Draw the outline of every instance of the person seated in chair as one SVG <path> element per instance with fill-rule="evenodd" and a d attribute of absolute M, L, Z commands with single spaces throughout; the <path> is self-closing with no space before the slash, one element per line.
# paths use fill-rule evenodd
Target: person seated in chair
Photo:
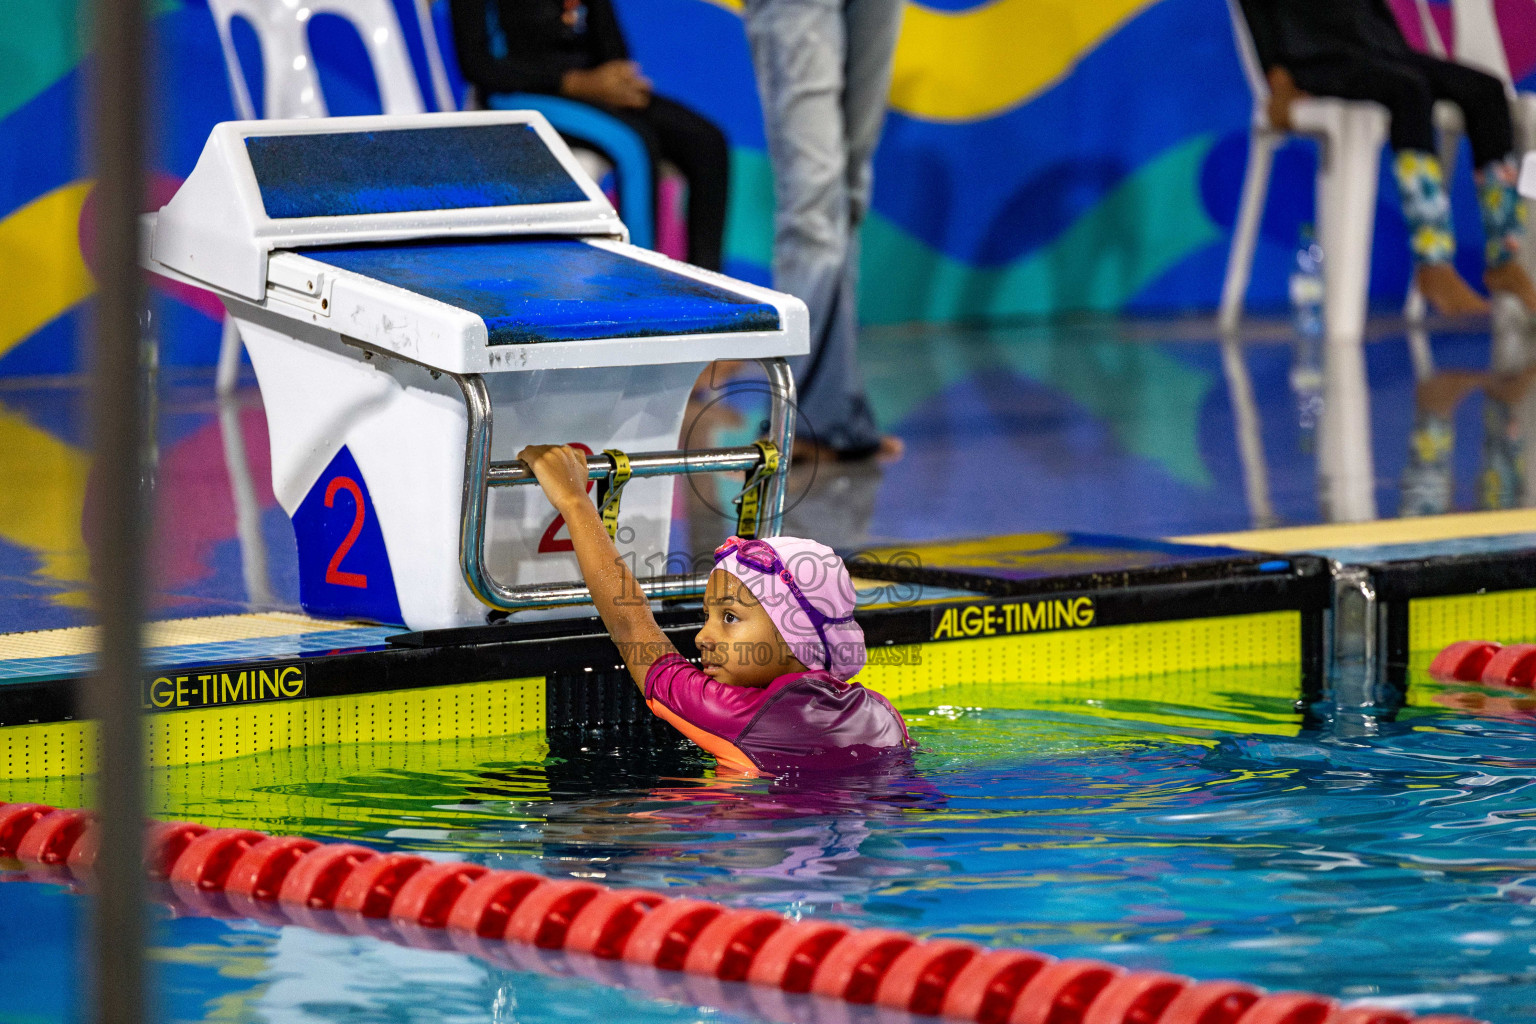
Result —
<path fill-rule="evenodd" d="M 450 0 L 454 38 L 463 76 L 485 95 L 518 92 L 543 93 L 587 103 L 618 119 L 635 132 L 650 154 L 654 183 L 658 161 L 666 159 L 678 168 L 688 183 L 687 240 L 689 261 L 710 270 L 721 270 L 730 153 L 723 133 L 712 122 L 679 103 L 653 93 L 651 82 L 630 57 L 610 0 Z M 598 140 L 574 139 L 580 146 L 604 152 Z"/>
<path fill-rule="evenodd" d="M 1290 104 L 1299 97 L 1312 95 L 1376 101 L 1389 109 L 1395 173 L 1416 267 L 1415 283 L 1433 308 L 1447 314 L 1486 312 L 1487 303 L 1454 269 L 1455 244 L 1444 170 L 1436 154 L 1432 110 L 1435 100 L 1448 99 L 1461 109 L 1472 150 L 1486 240 L 1484 280 L 1489 289 L 1514 294 L 1528 311 L 1536 312 L 1536 285 L 1514 258 L 1523 233 L 1524 209 L 1515 188 L 1518 174 L 1510 109 L 1502 82 L 1471 67 L 1417 53 L 1407 43 L 1385 0 L 1240 0 L 1271 88 L 1270 121 L 1275 128 L 1290 128 Z"/>

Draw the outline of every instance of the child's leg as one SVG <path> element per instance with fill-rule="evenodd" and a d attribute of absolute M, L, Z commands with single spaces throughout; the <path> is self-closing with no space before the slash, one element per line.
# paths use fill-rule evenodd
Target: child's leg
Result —
<path fill-rule="evenodd" d="M 1452 101 L 1463 113 L 1467 137 L 1471 147 L 1485 237 L 1485 281 L 1491 289 L 1512 293 L 1529 309 L 1536 312 L 1536 287 L 1522 267 L 1513 261 L 1522 234 L 1524 210 L 1515 188 L 1518 170 L 1514 157 L 1513 124 L 1504 83 L 1485 72 L 1457 63 L 1416 55 L 1411 60 L 1430 85 L 1434 98 Z"/>
<path fill-rule="evenodd" d="M 1415 421 L 1409 444 L 1409 459 L 1404 469 L 1400 483 L 1399 517 L 1410 517 L 1445 514 L 1451 510 L 1454 484 L 1451 460 L 1454 448 L 1454 427 L 1451 420 L 1421 410 L 1416 411 Z"/>
<path fill-rule="evenodd" d="M 1536 368 L 1529 368 L 1522 372 L 1492 377 L 1485 386 L 1483 468 L 1480 477 L 1479 504 L 1482 509 L 1505 509 L 1517 507 L 1523 503 L 1525 491 L 1524 440 L 1517 412 L 1536 379 Z"/>
<path fill-rule="evenodd" d="M 1475 175 L 1485 235 L 1485 282 L 1491 290 L 1513 295 L 1529 313 L 1536 313 L 1536 285 L 1524 268 L 1515 258 L 1523 240 L 1526 218 L 1525 206 L 1516 189 L 1518 166 L 1513 154 L 1480 166 Z"/>
<path fill-rule="evenodd" d="M 1446 191 L 1444 173 L 1439 160 L 1433 153 L 1404 149 L 1395 154 L 1393 168 L 1399 191 L 1403 213 L 1408 226 L 1410 248 L 1419 267 L 1450 263 L 1455 257 L 1455 241 L 1448 195 Z"/>
<path fill-rule="evenodd" d="M 1517 238 L 1521 225 L 1521 211 L 1515 187 L 1519 171 L 1515 163 L 1512 115 L 1503 82 L 1491 75 L 1466 65 L 1416 54 L 1408 60 L 1428 85 L 1433 99 L 1450 101 L 1461 110 L 1472 157 L 1488 242 L 1486 265 L 1489 270 L 1507 263 L 1518 246 Z"/>
<path fill-rule="evenodd" d="M 1509 264 L 1519 250 L 1526 220 L 1525 208 L 1517 191 L 1518 165 L 1513 154 L 1488 162 L 1474 172 L 1485 235 L 1485 268 L 1491 271 Z"/>
<path fill-rule="evenodd" d="M 1485 398 L 1483 414 L 1484 422 L 1483 465 L 1480 482 L 1479 508 L 1486 510 L 1510 509 L 1519 506 L 1524 493 L 1524 466 L 1522 441 L 1512 406 L 1490 391 Z"/>
<path fill-rule="evenodd" d="M 1454 416 L 1461 402 L 1487 378 L 1485 374 L 1463 371 L 1442 371 L 1418 384 L 1415 393 L 1415 419 L 1409 445 L 1408 459 L 1400 483 L 1399 515 L 1404 517 L 1442 514 L 1451 511 L 1454 487 L 1452 459 L 1454 446 Z"/>
<path fill-rule="evenodd" d="M 1396 154 L 1393 164 L 1416 267 L 1416 282 L 1423 295 L 1439 313 L 1460 314 L 1486 311 L 1486 303 L 1457 273 L 1452 264 L 1456 250 L 1443 169 L 1434 153 L 1433 103 L 1443 93 L 1440 62 L 1425 64 L 1417 59 L 1373 58 L 1309 62 L 1290 68 L 1297 86 L 1310 94 L 1374 101 L 1386 106 L 1391 116 L 1391 144 Z M 1443 73 L 1455 85 L 1464 84 L 1454 70 Z"/>
<path fill-rule="evenodd" d="M 1403 213 L 1408 228 L 1410 249 L 1415 263 L 1415 285 L 1436 312 L 1449 315 L 1477 314 L 1487 311 L 1487 304 L 1456 271 L 1453 264 L 1456 249 L 1449 202 L 1443 170 L 1437 157 L 1432 153 L 1404 149 L 1395 155 L 1393 167 L 1399 190 Z"/>

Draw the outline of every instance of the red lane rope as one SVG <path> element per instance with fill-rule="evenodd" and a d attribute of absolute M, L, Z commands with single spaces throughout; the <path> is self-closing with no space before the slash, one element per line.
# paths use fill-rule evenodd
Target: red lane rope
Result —
<path fill-rule="evenodd" d="M 1438 681 L 1510 686 L 1529 689 L 1536 686 L 1536 644 L 1522 643 L 1503 645 L 1494 642 L 1469 640 L 1450 644 L 1438 653 L 1429 667 L 1428 674 Z"/>
<path fill-rule="evenodd" d="M 951 939 L 924 940 L 896 931 L 812 921 L 793 922 L 765 910 L 729 910 L 709 902 L 451 862 L 400 853 L 382 854 L 361 846 L 182 823 L 156 823 L 146 833 L 145 864 L 150 877 L 167 881 L 181 911 L 228 916 L 229 909 L 264 922 L 387 937 L 431 948 L 453 948 L 543 971 L 538 950 L 562 951 L 627 966 L 619 975 L 589 970 L 599 981 L 634 985 L 634 967 L 691 975 L 707 986 L 743 980 L 773 990 L 993 1024 L 1482 1024 L 1470 1018 L 1365 1007 L 1343 1008 L 1332 998 L 1301 992 L 1271 993 L 1232 981 L 1203 982 L 1154 971 L 1131 971 L 1094 959 L 1059 959 L 1031 951 L 990 951 Z M 0 858 L 20 861 L 42 881 L 87 880 L 96 859 L 98 839 L 90 813 L 34 804 L 0 804 Z"/>

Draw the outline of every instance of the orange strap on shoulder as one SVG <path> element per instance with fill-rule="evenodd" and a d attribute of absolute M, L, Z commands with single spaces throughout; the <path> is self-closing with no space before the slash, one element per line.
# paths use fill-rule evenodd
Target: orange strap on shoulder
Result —
<path fill-rule="evenodd" d="M 657 700 L 649 699 L 645 702 L 652 712 L 675 727 L 699 747 L 716 757 L 721 766 L 731 768 L 753 777 L 761 774 L 756 765 L 734 744 L 687 721 Z"/>

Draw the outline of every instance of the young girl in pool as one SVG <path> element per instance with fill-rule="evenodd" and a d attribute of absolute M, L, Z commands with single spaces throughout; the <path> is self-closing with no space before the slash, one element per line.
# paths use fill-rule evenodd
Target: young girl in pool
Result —
<path fill-rule="evenodd" d="M 841 769 L 878 762 L 911 746 L 902 717 L 882 696 L 848 680 L 862 668 L 866 658 L 863 634 L 853 617 L 855 591 L 844 563 L 830 549 L 813 541 L 786 537 L 748 541 L 733 536 L 717 550 L 704 601 L 707 620 L 696 636 L 703 668 L 686 662 L 656 623 L 635 579 L 609 537 L 587 491 L 586 456 L 570 446 L 535 445 L 518 454 L 533 471 L 548 498 L 566 522 L 578 561 L 596 608 L 651 710 L 716 758 L 720 764 L 753 775 Z"/>

